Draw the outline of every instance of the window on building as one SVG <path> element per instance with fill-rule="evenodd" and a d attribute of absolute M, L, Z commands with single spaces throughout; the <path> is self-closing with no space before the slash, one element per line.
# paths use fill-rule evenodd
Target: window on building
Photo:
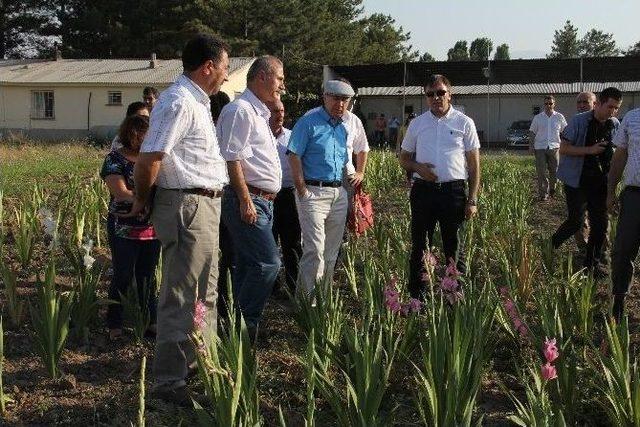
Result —
<path fill-rule="evenodd" d="M 107 104 L 110 105 L 122 105 L 122 92 L 120 91 L 109 91 L 108 94 L 108 100 Z"/>
<path fill-rule="evenodd" d="M 54 100 L 54 91 L 31 91 L 31 119 L 55 119 Z"/>

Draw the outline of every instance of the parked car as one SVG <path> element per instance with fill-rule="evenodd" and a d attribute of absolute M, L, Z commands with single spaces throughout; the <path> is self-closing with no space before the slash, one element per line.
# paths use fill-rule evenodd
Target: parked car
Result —
<path fill-rule="evenodd" d="M 517 121 L 514 121 L 511 125 L 507 130 L 507 135 L 506 139 L 507 143 L 507 146 L 516 147 L 528 147 L 530 142 L 529 131 L 531 124 L 531 120 L 521 120 Z"/>

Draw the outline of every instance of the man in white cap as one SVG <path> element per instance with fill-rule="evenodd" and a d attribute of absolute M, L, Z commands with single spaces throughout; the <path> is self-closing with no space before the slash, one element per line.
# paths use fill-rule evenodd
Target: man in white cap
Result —
<path fill-rule="evenodd" d="M 348 160 L 347 139 L 347 131 L 343 123 L 343 118 L 354 91 L 348 83 L 337 80 L 328 80 L 324 86 L 323 107 L 304 116 L 297 122 L 292 132 L 288 146 L 290 163 L 296 191 L 296 198 L 303 239 L 303 253 L 300 263 L 300 274 L 304 288 L 309 294 L 313 291 L 316 283 L 323 280 L 329 283 L 332 279 L 336 260 L 342 240 L 348 207 L 348 193 L 342 185 L 342 175 Z"/>

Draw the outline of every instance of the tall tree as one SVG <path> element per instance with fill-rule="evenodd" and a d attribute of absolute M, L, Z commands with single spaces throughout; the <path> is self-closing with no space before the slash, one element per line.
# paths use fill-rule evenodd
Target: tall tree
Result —
<path fill-rule="evenodd" d="M 358 55 L 363 63 L 387 63 L 396 62 L 401 60 L 410 61 L 417 59 L 418 53 L 413 50 L 411 46 L 406 44 L 410 38 L 410 33 L 404 31 L 402 27 L 397 27 L 395 21 L 391 16 L 376 13 L 359 21 L 359 23 L 362 27 L 362 40 Z"/>
<path fill-rule="evenodd" d="M 496 49 L 496 51 L 494 56 L 494 60 L 510 60 L 510 56 L 509 47 L 507 43 L 499 45 Z"/>
<path fill-rule="evenodd" d="M 552 44 L 551 53 L 546 57 L 551 58 L 574 58 L 580 56 L 580 43 L 578 39 L 578 29 L 572 25 L 570 20 L 567 20 L 563 28 L 559 30 L 555 30 L 554 37 Z"/>
<path fill-rule="evenodd" d="M 629 47 L 627 51 L 625 53 L 626 56 L 640 56 L 640 41 L 634 45 Z"/>
<path fill-rule="evenodd" d="M 33 57 L 49 53 L 56 39 L 50 36 L 55 35 L 57 28 L 57 23 L 55 19 L 55 10 L 52 2 L 44 0 L 0 0 L 0 59 L 7 58 L 18 58 Z"/>
<path fill-rule="evenodd" d="M 581 56 L 586 57 L 595 57 L 618 56 L 621 50 L 617 48 L 615 40 L 613 38 L 613 34 L 608 33 L 595 29 L 591 29 L 584 35 L 580 41 Z"/>
<path fill-rule="evenodd" d="M 428 52 L 425 52 L 420 56 L 419 61 L 424 62 L 434 62 L 436 61 L 434 57 Z"/>
<path fill-rule="evenodd" d="M 486 61 L 489 57 L 490 53 L 493 49 L 493 43 L 490 39 L 486 37 L 478 38 L 472 41 L 469 50 L 469 60 L 483 61 L 482 60 Z"/>
<path fill-rule="evenodd" d="M 456 42 L 453 48 L 449 49 L 447 56 L 447 61 L 464 61 L 469 59 L 469 55 L 468 51 L 467 42 L 462 40 Z"/>

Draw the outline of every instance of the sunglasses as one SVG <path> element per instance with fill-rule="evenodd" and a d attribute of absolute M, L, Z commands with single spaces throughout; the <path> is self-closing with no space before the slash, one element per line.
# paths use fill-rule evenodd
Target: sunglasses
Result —
<path fill-rule="evenodd" d="M 439 89 L 441 90 L 433 91 L 427 91 L 426 93 L 426 97 L 431 98 L 435 96 L 442 97 L 447 93 L 447 90 L 445 90 Z"/>
<path fill-rule="evenodd" d="M 554 103 L 552 102 L 545 102 L 544 105 L 554 105 Z"/>

